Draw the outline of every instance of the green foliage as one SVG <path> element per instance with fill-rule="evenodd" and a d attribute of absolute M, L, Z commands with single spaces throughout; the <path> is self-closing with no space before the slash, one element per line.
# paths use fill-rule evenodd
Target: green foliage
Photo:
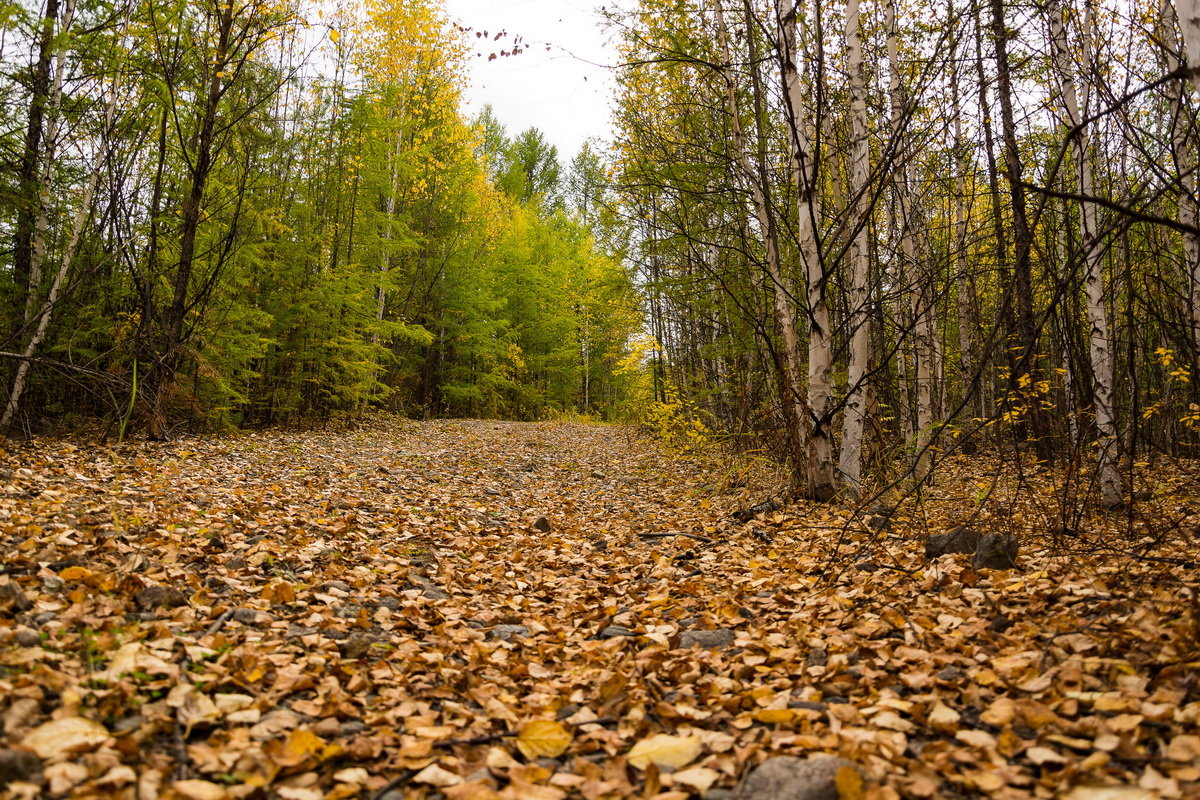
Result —
<path fill-rule="evenodd" d="M 111 141 L 110 168 L 102 172 L 70 278 L 70 292 L 57 307 L 42 353 L 112 375 L 112 384 L 85 394 L 35 369 L 26 408 L 94 411 L 139 421 L 167 353 L 173 354 L 171 412 L 208 426 L 270 423 L 386 409 L 426 414 L 538 418 L 551 414 L 615 414 L 642 376 L 613 370 L 641 325 L 637 294 L 612 242 L 620 239 L 618 223 L 597 213 L 603 188 L 594 180 L 587 203 L 563 200 L 568 191 L 556 149 L 534 128 L 511 137 L 488 111 L 471 124 L 459 112 L 464 48 L 439 2 L 370 1 L 364 21 L 333 14 L 320 77 L 307 77 L 301 18 L 290 5 L 251 2 L 232 19 L 234 51 L 221 51 L 221 4 L 133 4 L 126 29 L 114 24 L 127 6 L 100 0 L 80 7 L 79 31 L 62 55 L 67 74 L 63 129 L 79 135 L 56 166 L 48 267 L 59 259 L 97 140 Z M 181 213 L 196 181 L 207 89 L 221 85 L 190 274 L 181 267 Z M 0 80 L 4 155 L 20 152 L 29 87 Z M 35 20 L 5 4 L 0 20 L 33 54 Z M 19 201 L 11 169 L 0 176 L 0 229 L 8 231 Z M 22 292 L 0 247 L 0 289 L 6 309 L 21 308 Z M 168 332 L 180 292 L 183 300 L 178 352 Z M 116 120 L 106 129 L 103 111 L 107 91 L 118 92 Z M 136 413 L 127 415 L 134 364 L 140 368 Z M 592 148 L 585 163 L 592 178 L 604 172 L 602 156 Z"/>

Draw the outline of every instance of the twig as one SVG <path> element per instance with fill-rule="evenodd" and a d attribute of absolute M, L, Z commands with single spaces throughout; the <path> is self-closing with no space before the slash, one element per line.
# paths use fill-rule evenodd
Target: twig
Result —
<path fill-rule="evenodd" d="M 218 633 L 225 624 L 232 616 L 236 609 L 230 608 L 221 614 L 206 631 L 204 637 L 210 637 Z"/>
<path fill-rule="evenodd" d="M 689 538 L 706 543 L 712 543 L 716 540 L 706 536 L 685 532 L 654 532 L 650 533 L 641 533 L 637 536 L 642 539 L 659 539 L 680 536 Z"/>
<path fill-rule="evenodd" d="M 417 772 L 410 769 L 405 769 L 387 784 L 380 789 L 372 798 L 372 800 L 380 800 L 387 794 L 393 790 L 398 788 L 408 782 Z"/>

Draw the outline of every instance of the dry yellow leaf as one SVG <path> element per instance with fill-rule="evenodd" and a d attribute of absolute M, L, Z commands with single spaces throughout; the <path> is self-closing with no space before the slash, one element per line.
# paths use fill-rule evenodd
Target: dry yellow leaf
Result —
<path fill-rule="evenodd" d="M 226 800 L 229 796 L 225 788 L 218 784 L 201 780 L 183 780 L 172 783 L 172 788 L 175 793 L 186 800 Z"/>
<path fill-rule="evenodd" d="M 86 580 L 91 577 L 93 573 L 89 570 L 80 566 L 71 566 L 60 572 L 58 577 L 65 581 L 79 581 Z"/>
<path fill-rule="evenodd" d="M 572 740 L 572 734 L 561 723 L 550 720 L 536 720 L 525 725 L 520 731 L 516 740 L 517 747 L 526 758 L 531 760 L 540 757 L 556 758 L 566 751 Z"/>
<path fill-rule="evenodd" d="M 56 760 L 70 754 L 94 749 L 109 737 L 109 733 L 102 725 L 82 717 L 69 717 L 45 723 L 32 731 L 23 738 L 21 744 L 44 760 Z"/>
<path fill-rule="evenodd" d="M 771 724 L 787 724 L 792 722 L 796 716 L 796 709 L 783 708 L 781 709 L 760 709 L 755 711 L 752 716 L 756 721 Z"/>
<path fill-rule="evenodd" d="M 628 763 L 642 770 L 652 763 L 661 768 L 679 769 L 694 760 L 701 752 L 701 740 L 694 736 L 676 736 L 665 734 L 657 734 L 635 744 L 628 754 Z"/>
<path fill-rule="evenodd" d="M 705 767 L 693 767 L 688 769 L 676 772 L 671 775 L 671 781 L 673 785 L 683 785 L 695 790 L 699 794 L 703 796 L 720 777 L 720 773 L 713 769 Z"/>
<path fill-rule="evenodd" d="M 865 785 L 863 777 L 859 770 L 851 766 L 846 765 L 839 767 L 834 777 L 839 800 L 861 800 L 865 795 Z"/>

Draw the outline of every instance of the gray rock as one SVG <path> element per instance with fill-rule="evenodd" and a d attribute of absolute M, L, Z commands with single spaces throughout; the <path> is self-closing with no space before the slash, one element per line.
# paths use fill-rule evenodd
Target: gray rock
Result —
<path fill-rule="evenodd" d="M 56 576 L 48 576 L 43 579 L 43 590 L 47 593 L 56 594 L 62 592 L 65 588 L 65 581 Z"/>
<path fill-rule="evenodd" d="M 1019 547 L 1016 537 L 1010 534 L 986 534 L 980 538 L 972 560 L 972 566 L 976 569 L 1011 569 L 1016 568 L 1016 558 Z"/>
<path fill-rule="evenodd" d="M 0 584 L 0 611 L 19 612 L 27 611 L 32 607 L 32 603 L 20 586 L 6 577 Z"/>
<path fill-rule="evenodd" d="M 364 633 L 357 632 L 352 634 L 340 644 L 340 647 L 343 657 L 347 659 L 356 659 L 361 658 L 369 653 L 375 642 L 374 638 Z"/>
<path fill-rule="evenodd" d="M 975 552 L 980 539 L 979 532 L 966 526 L 958 526 L 948 531 L 930 536 L 926 542 L 925 555 L 927 559 L 933 559 L 949 553 L 957 553 L 970 554 Z"/>
<path fill-rule="evenodd" d="M 0 787 L 16 782 L 37 783 L 41 781 L 42 761 L 32 752 L 17 750 L 0 749 Z"/>
<path fill-rule="evenodd" d="M 439 600 L 446 600 L 451 599 L 451 595 L 440 588 L 432 587 L 427 587 L 422 590 L 422 595 L 428 599 Z"/>
<path fill-rule="evenodd" d="M 735 637 L 734 631 L 727 629 L 719 629 L 715 630 L 697 630 L 685 631 L 680 635 L 679 648 L 700 647 L 713 650 L 722 649 L 733 644 Z"/>
<path fill-rule="evenodd" d="M 341 724 L 341 736 L 352 736 L 366 731 L 366 724 L 361 720 L 350 720 Z"/>
<path fill-rule="evenodd" d="M 335 617 L 342 619 L 353 619 L 357 618 L 362 610 L 362 606 L 352 603 L 347 603 L 336 607 L 333 612 Z"/>
<path fill-rule="evenodd" d="M 543 516 L 540 516 L 533 522 L 532 527 L 536 530 L 545 533 L 551 532 L 552 528 L 551 524 L 547 518 Z"/>
<path fill-rule="evenodd" d="M 57 619 L 57 614 L 54 612 L 46 611 L 38 614 L 33 617 L 32 622 L 39 626 L 43 626 Z"/>
<path fill-rule="evenodd" d="M 289 623 L 285 634 L 285 638 L 290 639 L 296 639 L 313 635 L 319 632 L 319 629 L 312 627 L 307 627 L 299 625 L 295 623 Z"/>
<path fill-rule="evenodd" d="M 848 767 L 863 775 L 862 769 L 852 762 L 833 756 L 818 754 L 803 759 L 789 756 L 779 756 L 768 759 L 745 775 L 734 794 L 735 800 L 840 800 L 836 779 L 839 770 Z"/>
<path fill-rule="evenodd" d="M 314 587 L 314 591 L 324 593 L 332 589 L 348 593 L 353 592 L 353 587 L 344 581 L 338 580 L 331 580 Z"/>
<path fill-rule="evenodd" d="M 489 633 L 489 638 L 498 639 L 504 641 L 509 641 L 515 638 L 524 638 L 530 634 L 530 629 L 524 625 L 512 624 L 496 625 Z"/>
<path fill-rule="evenodd" d="M 29 628 L 21 627 L 16 631 L 16 641 L 19 646 L 24 647 L 37 647 L 41 642 L 41 637 L 37 632 Z"/>
<path fill-rule="evenodd" d="M 257 622 L 260 612 L 252 608 L 240 607 L 234 610 L 231 616 L 233 620 L 242 624 L 247 625 L 253 624 Z"/>
<path fill-rule="evenodd" d="M 139 607 L 145 611 L 149 611 L 159 607 L 174 608 L 188 605 L 188 598 L 178 587 L 155 584 L 142 589 L 135 596 L 135 601 Z"/>
<path fill-rule="evenodd" d="M 599 638 L 603 639 L 607 639 L 619 637 L 634 637 L 638 635 L 628 627 L 616 624 L 605 627 L 599 634 Z"/>

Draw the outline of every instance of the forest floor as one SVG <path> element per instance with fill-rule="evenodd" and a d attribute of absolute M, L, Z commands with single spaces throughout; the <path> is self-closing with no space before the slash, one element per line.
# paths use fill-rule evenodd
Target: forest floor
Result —
<path fill-rule="evenodd" d="M 881 532 L 852 506 L 791 503 L 741 524 L 729 516 L 771 492 L 752 464 L 674 453 L 629 429 L 586 424 L 392 421 L 347 431 L 263 433 L 119 445 L 47 440 L 2 445 L 0 464 L 0 797 L 188 798 L 521 798 L 727 797 L 744 771 L 771 756 L 834 752 L 863 766 L 872 798 L 1200 798 L 1200 639 L 1196 475 L 1166 461 L 1143 466 L 1139 479 L 1152 497 L 1131 512 L 1107 515 L 1077 503 L 1069 520 L 1055 510 L 1078 491 L 1049 469 L 1014 476 L 996 457 L 951 458 L 922 502 L 908 498 Z M 965 522 L 1022 535 L 1019 570 L 974 570 L 965 554 L 924 561 L 923 536 Z"/>

